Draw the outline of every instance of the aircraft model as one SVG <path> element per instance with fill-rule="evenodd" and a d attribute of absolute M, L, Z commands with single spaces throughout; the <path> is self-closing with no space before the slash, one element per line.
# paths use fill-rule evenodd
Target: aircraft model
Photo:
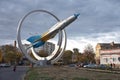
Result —
<path fill-rule="evenodd" d="M 78 13 L 79 14 L 75 14 L 69 17 L 68 18 L 58 22 L 46 32 L 44 34 L 40 35 L 32 36 L 27 39 L 27 41 L 29 41 L 32 45 L 31 44 L 28 48 L 32 47 L 37 48 L 43 45 L 44 45 L 45 42 L 50 39 L 54 37 L 55 37 L 55 36 L 58 32 L 62 30 L 74 21 L 75 21 L 80 14 Z"/>

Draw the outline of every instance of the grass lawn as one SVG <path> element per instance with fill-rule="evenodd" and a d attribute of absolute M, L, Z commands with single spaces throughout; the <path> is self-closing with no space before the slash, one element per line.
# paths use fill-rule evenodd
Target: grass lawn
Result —
<path fill-rule="evenodd" d="M 51 67 L 41 67 L 33 68 L 29 69 L 29 70 L 26 75 L 25 78 L 25 80 L 120 80 L 120 74 L 116 74 L 110 73 L 101 72 L 89 71 L 85 69 L 77 69 L 73 67 L 62 66 L 58 67 L 54 66 L 49 66 Z"/>

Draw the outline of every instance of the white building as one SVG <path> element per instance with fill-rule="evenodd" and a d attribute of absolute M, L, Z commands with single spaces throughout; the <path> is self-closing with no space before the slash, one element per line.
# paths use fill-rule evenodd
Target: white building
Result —
<path fill-rule="evenodd" d="M 100 53 L 100 64 L 113 64 L 120 65 L 120 49 L 112 49 L 110 50 L 101 50 Z"/>
<path fill-rule="evenodd" d="M 95 60 L 96 58 L 96 63 L 99 64 L 108 64 L 106 65 L 111 64 L 117 65 L 115 66 L 120 68 L 120 43 L 116 43 L 112 42 L 113 43 L 98 43 L 96 46 L 96 50 L 95 54 L 96 52 Z"/>

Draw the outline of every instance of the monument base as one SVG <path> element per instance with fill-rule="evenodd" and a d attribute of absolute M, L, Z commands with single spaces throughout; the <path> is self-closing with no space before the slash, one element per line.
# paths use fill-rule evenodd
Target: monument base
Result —
<path fill-rule="evenodd" d="M 34 63 L 34 67 L 42 67 L 43 66 L 44 67 L 49 65 L 51 64 L 47 64 L 47 60 L 39 60 L 35 65 Z"/>

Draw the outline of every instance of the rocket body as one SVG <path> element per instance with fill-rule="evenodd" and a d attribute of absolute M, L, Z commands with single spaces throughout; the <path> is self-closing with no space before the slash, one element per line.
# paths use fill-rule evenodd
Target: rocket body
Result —
<path fill-rule="evenodd" d="M 79 15 L 80 14 L 75 14 L 71 16 L 64 20 L 57 23 L 52 27 L 47 31 L 49 32 L 44 33 L 41 38 L 42 41 L 46 41 L 54 37 L 58 32 L 62 30 L 74 21 L 76 20 Z"/>
<path fill-rule="evenodd" d="M 59 22 L 58 22 L 45 33 L 41 35 L 42 36 L 38 38 L 38 36 L 36 39 L 36 36 L 32 36 L 32 40 L 31 41 L 31 37 L 26 40 L 32 43 L 34 43 L 38 44 L 40 42 L 45 42 L 50 39 L 54 37 L 58 32 L 62 30 L 70 24 L 75 21 L 80 14 L 75 14 L 71 16 L 66 19 Z M 33 42 L 33 40 L 34 40 L 34 41 Z M 37 42 L 38 43 L 36 43 L 36 42 Z M 40 44 L 40 46 L 41 46 L 41 45 Z"/>

